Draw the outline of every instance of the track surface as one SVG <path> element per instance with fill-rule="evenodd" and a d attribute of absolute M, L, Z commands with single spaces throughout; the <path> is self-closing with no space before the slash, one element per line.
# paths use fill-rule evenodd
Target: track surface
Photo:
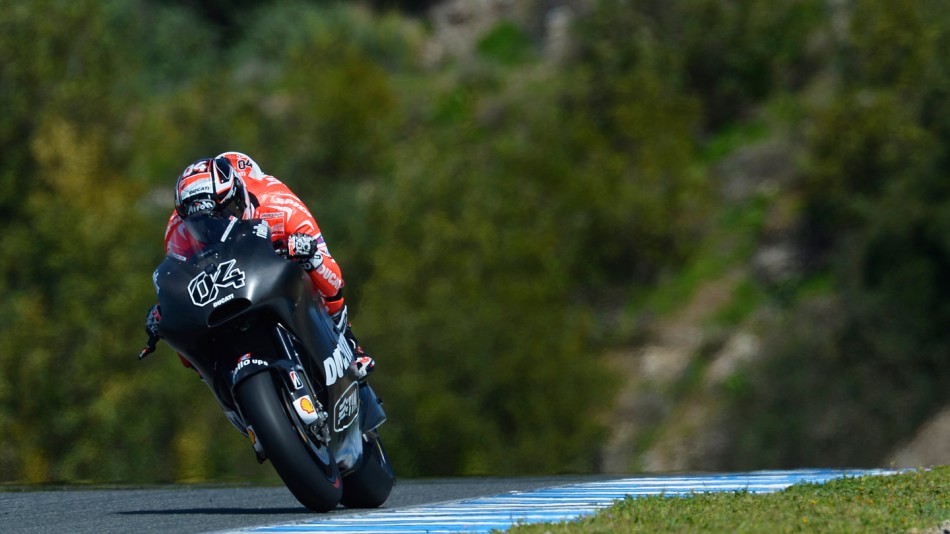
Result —
<path fill-rule="evenodd" d="M 182 487 L 151 489 L 74 490 L 0 493 L 0 531 L 6 533 L 49 532 L 229 532 L 233 533 L 274 532 L 292 533 L 339 532 L 418 533 L 429 532 L 485 532 L 508 529 L 512 524 L 570 520 L 589 514 L 627 495 L 688 495 L 695 492 L 727 491 L 774 492 L 799 482 L 821 483 L 844 476 L 894 473 L 880 470 L 796 470 L 725 474 L 619 477 L 606 476 L 478 479 L 448 479 L 400 482 L 383 508 L 376 510 L 346 510 L 342 508 L 328 514 L 316 514 L 300 506 L 285 488 L 238 488 Z"/>
<path fill-rule="evenodd" d="M 171 486 L 158 488 L 86 489 L 66 488 L 42 491 L 15 491 L 0 487 L 0 532 L 7 534 L 46 533 L 194 533 L 249 529 L 260 526 L 305 522 L 353 515 L 354 511 L 341 508 L 328 514 L 318 514 L 306 509 L 283 487 L 254 488 L 201 486 Z M 605 476 L 579 477 L 473 478 L 418 480 L 399 480 L 381 512 L 422 505 L 588 481 L 616 478 Z"/>

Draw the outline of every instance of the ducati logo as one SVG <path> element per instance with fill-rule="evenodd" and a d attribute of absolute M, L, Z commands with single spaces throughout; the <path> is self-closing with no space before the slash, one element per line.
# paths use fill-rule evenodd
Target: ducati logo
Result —
<path fill-rule="evenodd" d="M 203 272 L 189 282 L 188 289 L 194 306 L 204 306 L 214 301 L 218 296 L 220 288 L 232 287 L 236 289 L 245 286 L 245 272 L 235 267 L 236 261 L 232 259 L 218 265 L 214 273 Z"/>

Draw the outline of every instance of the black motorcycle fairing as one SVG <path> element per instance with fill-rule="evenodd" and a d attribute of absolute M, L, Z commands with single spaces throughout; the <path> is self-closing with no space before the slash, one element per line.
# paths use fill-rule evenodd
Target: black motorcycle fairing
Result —
<path fill-rule="evenodd" d="M 307 273 L 296 263 L 275 254 L 266 222 L 259 220 L 222 219 L 200 216 L 186 218 L 183 231 L 188 244 L 183 254 L 169 254 L 156 270 L 154 279 L 162 312 L 159 335 L 194 366 L 226 407 L 236 410 L 234 372 L 241 357 L 246 354 L 269 365 L 258 365 L 256 371 L 268 370 L 280 376 L 278 361 L 298 363 L 309 378 L 315 394 L 330 418 L 336 418 L 352 424 L 332 429 L 332 449 L 341 471 L 345 472 L 358 464 L 362 452 L 361 433 L 362 414 L 353 376 L 349 371 L 354 356 L 318 300 Z"/>
<path fill-rule="evenodd" d="M 360 383 L 360 390 L 361 416 L 361 427 L 365 433 L 376 429 L 386 421 L 387 417 L 382 407 L 382 401 L 368 383 Z"/>
<path fill-rule="evenodd" d="M 252 302 L 256 314 L 268 314 L 281 319 L 294 319 L 297 306 L 304 300 L 313 298 L 313 290 L 306 273 L 296 263 L 285 260 L 274 253 L 266 223 L 262 221 L 232 219 L 229 223 L 213 217 L 194 217 L 186 220 L 184 233 L 193 249 L 188 257 L 169 255 L 156 269 L 154 278 L 163 315 L 158 332 L 166 342 L 187 358 L 218 346 L 232 336 L 248 329 L 248 322 L 235 321 L 239 316 L 250 311 Z"/>

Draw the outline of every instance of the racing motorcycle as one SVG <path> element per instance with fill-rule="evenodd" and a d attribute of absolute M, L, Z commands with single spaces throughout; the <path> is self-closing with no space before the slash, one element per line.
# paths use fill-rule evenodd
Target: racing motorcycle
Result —
<path fill-rule="evenodd" d="M 184 222 L 188 245 L 186 254 L 169 253 L 152 274 L 162 313 L 158 335 L 192 365 L 212 391 L 230 421 L 250 440 L 259 463 L 269 460 L 292 494 L 306 507 L 324 513 L 340 504 L 353 508 L 373 508 L 383 505 L 396 482 L 393 470 L 377 431 L 386 418 L 382 403 L 368 383 L 356 379 L 353 353 L 319 301 L 303 268 L 275 253 L 267 223 L 261 220 L 226 219 L 195 214 Z M 140 359 L 150 352 L 149 347 L 140 354 Z M 155 338 L 148 345 L 154 350 Z"/>

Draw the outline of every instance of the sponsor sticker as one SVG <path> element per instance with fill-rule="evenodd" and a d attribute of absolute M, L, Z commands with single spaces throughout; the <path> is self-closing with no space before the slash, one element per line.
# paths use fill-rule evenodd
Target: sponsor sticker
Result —
<path fill-rule="evenodd" d="M 254 226 L 254 232 L 257 237 L 262 238 L 268 238 L 269 228 L 266 222 L 262 221 Z"/>
<path fill-rule="evenodd" d="M 188 207 L 188 214 L 191 215 L 200 212 L 213 210 L 215 203 L 211 200 L 201 200 L 192 202 Z"/>
<path fill-rule="evenodd" d="M 353 360 L 353 356 L 349 346 L 342 334 L 340 334 L 332 356 L 324 359 L 323 363 L 327 386 L 334 384 L 337 380 L 343 376 L 346 370 Z"/>
<path fill-rule="evenodd" d="M 295 390 L 303 389 L 303 384 L 301 379 L 296 371 L 290 371 L 289 376 Z"/>
<path fill-rule="evenodd" d="M 295 410 L 302 421 L 308 425 L 312 424 L 318 420 L 318 415 L 316 412 L 315 406 L 309 396 L 304 396 L 294 401 Z"/>
<path fill-rule="evenodd" d="M 181 198 L 187 198 L 199 194 L 204 194 L 213 193 L 213 189 L 211 183 L 207 179 L 209 175 L 195 177 L 183 184 L 181 190 Z"/>
<path fill-rule="evenodd" d="M 342 286 L 342 280 L 329 268 L 322 261 L 322 256 L 321 258 L 321 262 L 317 269 L 317 273 L 323 277 L 334 289 L 339 290 Z"/>
<path fill-rule="evenodd" d="M 214 302 L 212 305 L 215 308 L 233 299 L 234 298 L 234 294 L 230 294 L 225 297 Z"/>
<path fill-rule="evenodd" d="M 240 357 L 237 362 L 235 367 L 232 372 L 232 382 L 239 371 L 245 367 L 249 365 L 265 366 L 269 366 L 268 362 L 264 360 L 253 358 L 250 353 L 248 353 Z"/>
<path fill-rule="evenodd" d="M 354 422 L 359 412 L 359 404 L 358 383 L 354 381 L 347 389 L 337 402 L 334 408 L 334 431 L 342 431 Z"/>

